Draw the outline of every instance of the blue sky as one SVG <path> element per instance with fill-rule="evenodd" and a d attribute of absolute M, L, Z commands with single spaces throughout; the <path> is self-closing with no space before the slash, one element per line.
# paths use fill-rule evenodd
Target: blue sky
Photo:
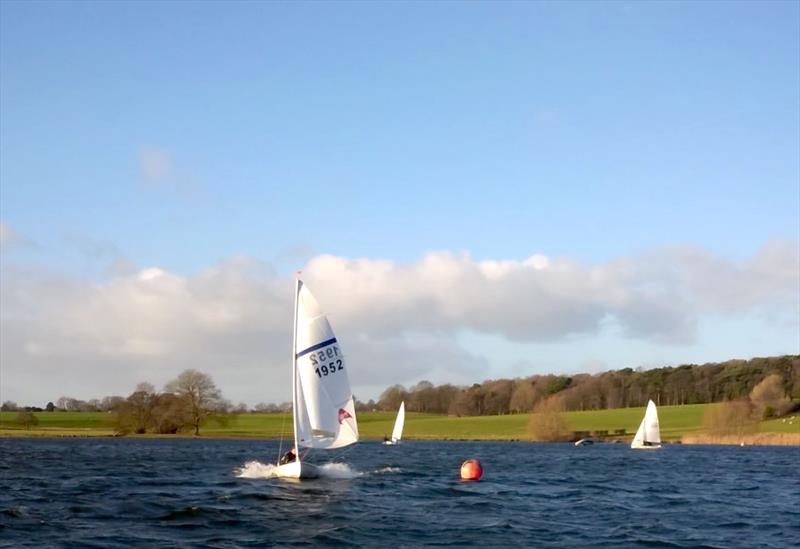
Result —
<path fill-rule="evenodd" d="M 386 312 L 378 290 L 361 309 L 332 297 L 345 324 L 369 341 L 371 350 L 355 345 L 354 360 L 389 349 L 412 356 L 442 344 L 470 367 L 392 368 L 405 374 L 363 384 L 362 394 L 374 394 L 390 382 L 412 383 L 423 377 L 468 382 L 494 376 L 663 364 L 800 352 L 797 249 L 800 227 L 800 7 L 797 2 L 276 3 L 4 2 L 0 5 L 0 221 L 3 225 L 3 398 L 45 398 L 25 387 L 66 358 L 64 348 L 43 341 L 70 339 L 56 322 L 29 319 L 48 310 L 41 297 L 58 286 L 57 302 L 77 308 L 153 267 L 188 284 L 221 265 L 257 272 L 237 297 L 267 284 L 279 295 L 295 270 L 329 255 L 352 263 L 345 271 L 315 269 L 323 307 L 327 291 L 355 272 L 357 288 L 389 261 L 401 281 L 432 254 L 450 254 L 447 268 L 470 271 L 484 261 L 513 261 L 525 274 L 524 260 L 539 253 L 584 281 L 568 290 L 585 300 L 562 302 L 565 290 L 539 278 L 523 309 L 509 313 L 525 327 L 538 299 L 554 298 L 541 323 L 563 328 L 527 338 L 509 326 L 463 318 L 458 314 L 504 315 L 501 297 L 491 311 L 491 285 L 484 303 L 414 311 L 442 321 L 424 334 L 413 315 L 386 322 L 403 332 L 390 341 L 356 325 Z M 62 373 L 67 387 L 87 399 L 103 391 L 128 392 L 137 375 L 164 382 L 192 357 L 184 348 L 173 349 L 142 371 L 134 358 L 120 359 L 93 335 L 70 356 L 78 363 L 97 364 L 95 388 L 78 383 L 75 369 Z M 236 376 L 221 356 L 207 366 L 233 400 L 270 400 L 224 378 Z M 615 301 L 585 290 L 595 271 L 614 271 Z M 638 329 L 630 319 L 656 302 L 670 323 Z M 699 282 L 708 276 L 721 276 L 719 285 L 748 297 L 732 307 Z M 259 384 L 257 345 L 240 368 Z M 618 264 L 635 264 L 638 305 L 629 301 L 630 277 Z M 124 311 L 115 314 L 119 338 L 133 337 Z M 225 340 L 230 346 L 249 317 L 241 314 Z M 112 323 L 106 309 L 86 325 Z M 163 319 L 162 303 L 154 302 L 146 313 Z M 277 357 L 262 371 L 283 371 Z M 653 254 L 666 269 L 650 273 Z M 41 281 L 23 293 L 19 280 Z M 30 348 L 52 348 L 34 360 Z M 472 285 L 446 285 L 472 294 Z M 434 301 L 428 293 L 405 298 Z M 276 327 L 285 310 L 276 305 Z"/>

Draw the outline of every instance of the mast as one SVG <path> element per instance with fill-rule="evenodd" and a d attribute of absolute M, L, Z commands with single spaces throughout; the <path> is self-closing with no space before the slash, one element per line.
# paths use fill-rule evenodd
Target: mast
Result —
<path fill-rule="evenodd" d="M 294 305 L 293 338 L 292 349 L 292 399 L 293 405 L 292 409 L 293 415 L 293 430 L 295 458 L 298 463 L 300 462 L 300 450 L 298 442 L 298 432 L 297 423 L 298 419 L 297 406 L 297 359 L 296 346 L 297 334 L 298 304 L 299 294 L 302 284 L 302 282 L 299 277 L 296 280 L 296 287 Z"/>

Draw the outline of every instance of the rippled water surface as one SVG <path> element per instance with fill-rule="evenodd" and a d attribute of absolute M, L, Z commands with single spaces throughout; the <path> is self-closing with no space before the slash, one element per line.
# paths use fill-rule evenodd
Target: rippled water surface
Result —
<path fill-rule="evenodd" d="M 240 547 L 351 544 L 374 547 L 411 547 L 427 545 L 498 547 L 640 546 L 671 547 L 791 547 L 800 542 L 800 448 L 667 446 L 658 451 L 633 451 L 625 445 L 600 444 L 579 448 L 564 444 L 420 442 L 410 441 L 394 447 L 368 442 L 337 452 L 317 452 L 311 460 L 324 467 L 325 478 L 302 482 L 271 479 L 272 465 L 279 452 L 277 441 L 85 439 L 0 439 L 0 546 L 163 547 Z M 479 483 L 458 481 L 459 464 L 468 457 L 482 460 L 485 476 Z"/>

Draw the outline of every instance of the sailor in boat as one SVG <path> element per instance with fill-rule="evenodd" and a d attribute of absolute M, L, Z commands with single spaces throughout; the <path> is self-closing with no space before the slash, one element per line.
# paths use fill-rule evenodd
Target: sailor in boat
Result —
<path fill-rule="evenodd" d="M 388 442 L 392 441 L 391 440 L 388 436 L 384 435 L 384 443 Z"/>
<path fill-rule="evenodd" d="M 297 458 L 296 451 L 293 447 L 281 457 L 279 461 L 279 465 L 282 465 L 296 461 Z"/>

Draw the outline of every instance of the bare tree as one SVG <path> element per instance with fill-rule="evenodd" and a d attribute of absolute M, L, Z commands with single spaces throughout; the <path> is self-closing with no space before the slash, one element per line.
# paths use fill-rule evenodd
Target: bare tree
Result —
<path fill-rule="evenodd" d="M 188 369 L 183 372 L 174 380 L 165 385 L 165 392 L 171 393 L 181 399 L 184 409 L 186 423 L 193 427 L 195 436 L 200 435 L 200 427 L 206 419 L 218 412 L 227 405 L 221 394 L 220 390 L 214 384 L 210 376 L 192 369 Z"/>
<path fill-rule="evenodd" d="M 533 409 L 533 405 L 535 397 L 533 382 L 529 379 L 518 379 L 514 381 L 514 386 L 511 397 L 509 406 L 512 413 L 528 412 Z"/>
<path fill-rule="evenodd" d="M 436 391 L 435 386 L 429 381 L 423 380 L 410 388 L 406 397 L 408 401 L 406 405 L 409 411 L 424 412 L 431 412 L 435 405 Z"/>
<path fill-rule="evenodd" d="M 164 393 L 154 397 L 151 415 L 151 429 L 160 434 L 175 434 L 186 424 L 185 419 L 185 407 L 183 401 L 174 394 Z"/>
<path fill-rule="evenodd" d="M 571 433 L 566 422 L 562 417 L 563 405 L 562 399 L 556 394 L 538 403 L 529 421 L 529 432 L 534 440 L 552 442 L 570 440 Z"/>
<path fill-rule="evenodd" d="M 101 400 L 100 407 L 100 411 L 110 412 L 115 411 L 125 402 L 125 398 L 120 396 L 106 396 Z"/>
<path fill-rule="evenodd" d="M 16 422 L 22 426 L 27 430 L 34 426 L 38 425 L 39 421 L 37 417 L 30 411 L 23 410 L 18 413 L 16 418 Z"/>
<path fill-rule="evenodd" d="M 747 399 L 730 401 L 709 406 L 704 414 L 703 421 L 704 428 L 709 434 L 721 436 L 732 435 L 741 436 L 754 430 L 756 425 L 752 418 L 752 405 Z"/>
<path fill-rule="evenodd" d="M 753 388 L 750 394 L 750 399 L 753 404 L 755 413 L 757 419 L 768 419 L 780 411 L 789 401 L 784 390 L 782 377 L 778 374 L 771 374 L 765 378 Z"/>
<path fill-rule="evenodd" d="M 408 393 L 402 385 L 393 385 L 385 390 L 380 396 L 378 404 L 379 408 L 385 411 L 392 411 L 397 410 L 401 402 L 408 398 Z"/>
<path fill-rule="evenodd" d="M 278 407 L 275 403 L 270 403 L 260 402 L 254 406 L 254 411 L 261 413 L 272 413 L 278 411 Z"/>
<path fill-rule="evenodd" d="M 476 383 L 470 387 L 459 392 L 456 397 L 452 400 L 448 413 L 452 415 L 460 416 L 467 416 L 482 415 L 483 411 L 483 392 L 481 386 Z"/>
<path fill-rule="evenodd" d="M 17 403 L 9 400 L 3 402 L 2 406 L 0 406 L 0 411 L 17 411 L 19 407 L 18 407 Z"/>
<path fill-rule="evenodd" d="M 293 406 L 292 402 L 286 402 L 278 404 L 272 403 L 268 403 L 260 402 L 254 406 L 253 411 L 261 413 L 291 413 Z"/>
<path fill-rule="evenodd" d="M 496 380 L 488 380 L 483 382 L 482 387 L 482 413 L 486 415 L 499 415 L 509 413 L 510 404 L 513 388 L 513 382 L 508 379 L 500 379 Z"/>
<path fill-rule="evenodd" d="M 153 385 L 147 382 L 143 382 L 138 384 L 135 391 L 126 399 L 115 408 L 115 426 L 118 432 L 123 434 L 130 433 L 142 434 L 152 427 L 153 421 L 152 416 L 156 395 Z"/>

